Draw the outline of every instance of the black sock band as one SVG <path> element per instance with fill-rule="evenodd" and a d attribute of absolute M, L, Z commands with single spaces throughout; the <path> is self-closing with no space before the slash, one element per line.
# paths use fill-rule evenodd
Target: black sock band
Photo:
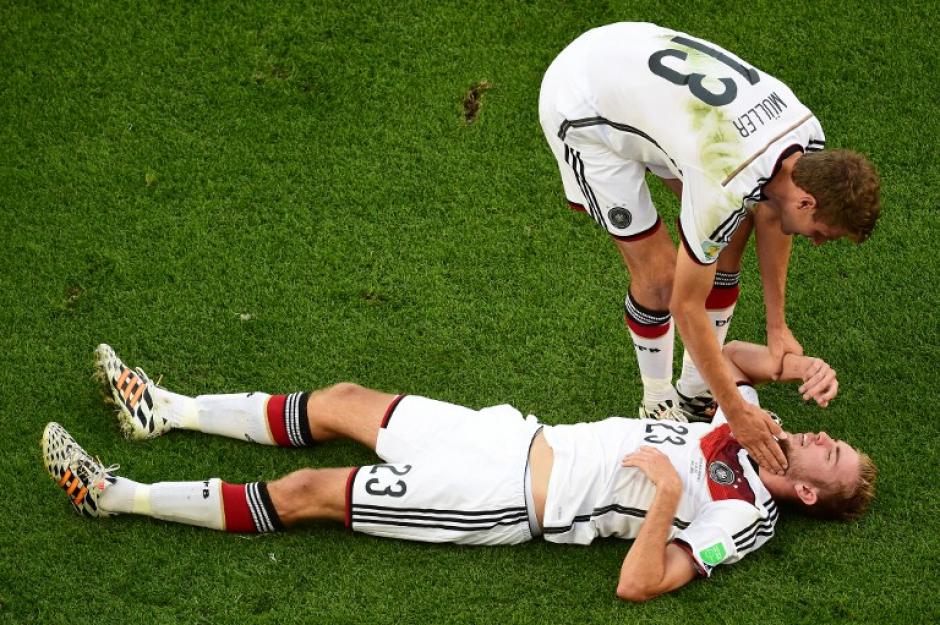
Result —
<path fill-rule="evenodd" d="M 671 315 L 668 309 L 660 311 L 651 310 L 637 303 L 632 294 L 628 292 L 624 305 L 627 318 L 638 324 L 648 326 L 654 326 L 666 324 L 671 320 Z"/>
<path fill-rule="evenodd" d="M 307 410 L 307 401 L 310 393 L 298 392 L 286 396 L 284 408 L 284 426 L 291 446 L 299 447 L 315 445 L 315 441 L 311 432 Z"/>
<path fill-rule="evenodd" d="M 249 510 L 256 530 L 261 533 L 284 530 L 284 526 L 274 506 L 269 493 L 266 482 L 246 483 L 245 490 Z"/>

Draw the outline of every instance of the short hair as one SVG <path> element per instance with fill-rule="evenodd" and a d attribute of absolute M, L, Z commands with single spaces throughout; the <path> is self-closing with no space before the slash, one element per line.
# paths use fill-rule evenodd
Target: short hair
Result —
<path fill-rule="evenodd" d="M 813 218 L 828 225 L 845 229 L 850 239 L 859 244 L 869 238 L 880 215 L 880 182 L 878 174 L 873 165 L 862 154 L 849 150 L 838 149 L 806 153 L 796 161 L 792 173 L 793 182 L 816 199 L 817 207 Z"/>
<path fill-rule="evenodd" d="M 811 516 L 819 518 L 849 521 L 857 519 L 867 511 L 875 494 L 875 485 L 877 477 L 877 467 L 868 455 L 859 451 L 859 475 L 855 483 L 850 487 L 839 492 L 822 494 L 812 506 L 801 506 L 801 511 Z"/>

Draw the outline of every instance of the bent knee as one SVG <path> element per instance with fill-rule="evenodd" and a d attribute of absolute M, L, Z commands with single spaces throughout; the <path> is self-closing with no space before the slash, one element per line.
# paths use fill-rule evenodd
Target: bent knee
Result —
<path fill-rule="evenodd" d="M 282 522 L 286 525 L 292 525 L 303 520 L 343 520 L 345 512 L 345 487 L 349 474 L 350 468 L 311 469 L 305 468 L 291 473 L 278 480 L 268 483 L 268 491 L 274 506 Z"/>
<path fill-rule="evenodd" d="M 340 401 L 358 398 L 369 391 L 364 387 L 351 382 L 340 382 L 326 388 L 323 392 L 325 393 L 335 401 Z"/>
<path fill-rule="evenodd" d="M 637 303 L 648 309 L 659 311 L 668 310 L 672 294 L 673 282 L 672 272 L 666 272 L 662 275 L 654 276 L 647 280 L 633 280 L 630 289 L 630 294 Z"/>
<path fill-rule="evenodd" d="M 311 393 L 310 400 L 316 408 L 318 403 L 321 407 L 336 406 L 354 401 L 362 396 L 367 392 L 367 389 L 357 384 L 349 382 L 341 382 L 325 388 Z"/>
<path fill-rule="evenodd" d="M 722 348 L 722 352 L 727 356 L 731 358 L 738 353 L 741 349 L 743 345 L 742 341 L 733 340 L 726 343 Z"/>
<path fill-rule="evenodd" d="M 297 517 L 299 511 L 308 507 L 318 491 L 318 485 L 319 477 L 315 469 L 304 468 L 291 473 L 277 480 L 268 483 L 268 491 L 277 512 L 282 520 L 289 521 Z"/>

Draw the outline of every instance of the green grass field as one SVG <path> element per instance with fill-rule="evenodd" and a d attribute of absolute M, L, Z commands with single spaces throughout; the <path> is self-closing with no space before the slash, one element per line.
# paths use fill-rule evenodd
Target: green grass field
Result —
<path fill-rule="evenodd" d="M 932 237 L 940 232 L 940 117 L 935 6 L 892 8 L 891 3 L 775 2 L 287 2 L 146 6 L 130 2 L 0 2 L 0 376 L 0 624 L 106 623 L 937 623 L 940 498 L 936 398 L 940 261 Z M 146 443 L 124 441 L 92 378 L 92 350 L 101 340 L 177 392 L 294 391 L 350 380 L 391 391 L 407 391 L 477 407 L 509 402 L 551 424 L 633 413 L 642 393 L 621 310 L 628 278 L 607 235 L 564 205 L 558 173 L 537 121 L 540 77 L 554 56 L 584 29 L 619 20 L 654 21 L 710 39 L 787 82 L 822 121 L 830 145 L 868 153 L 882 173 L 884 215 L 870 243 L 793 246 L 788 307 L 790 324 L 808 352 L 825 357 L 840 374 L 841 396 L 825 411 L 802 404 L 793 387 L 766 388 L 761 398 L 795 431 L 824 429 L 867 450 L 881 468 L 879 495 L 869 517 L 847 526 L 787 517 L 770 543 L 751 557 L 671 596 L 641 606 L 619 603 L 613 589 L 628 542 L 603 540 L 585 549 L 537 542 L 514 548 L 456 548 L 381 540 L 322 525 L 255 539 L 129 517 L 93 522 L 76 517 L 41 467 L 38 440 L 46 421 L 61 421 L 88 450 L 141 482 L 222 477 L 229 481 L 269 480 L 300 467 L 365 464 L 373 457 L 350 444 L 325 445 L 313 451 L 277 449 L 181 432 Z M 763 341 L 763 312 L 754 252 L 750 252 L 731 338 Z M 482 80 L 491 83 L 473 124 L 465 121 L 462 100 Z M 671 225 L 678 204 L 658 186 L 653 195 Z"/>

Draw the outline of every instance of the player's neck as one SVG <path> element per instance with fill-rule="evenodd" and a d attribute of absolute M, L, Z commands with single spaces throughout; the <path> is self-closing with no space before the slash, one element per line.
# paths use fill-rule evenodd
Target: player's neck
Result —
<path fill-rule="evenodd" d="M 783 205 L 790 196 L 798 189 L 791 179 L 793 167 L 800 154 L 796 153 L 783 160 L 780 164 L 780 166 L 773 176 L 764 186 L 762 190 L 767 199 L 767 203 L 778 213 Z"/>
<path fill-rule="evenodd" d="M 762 482 L 775 501 L 780 502 L 791 501 L 795 496 L 793 484 L 787 476 L 781 476 L 762 470 L 759 475 Z"/>

